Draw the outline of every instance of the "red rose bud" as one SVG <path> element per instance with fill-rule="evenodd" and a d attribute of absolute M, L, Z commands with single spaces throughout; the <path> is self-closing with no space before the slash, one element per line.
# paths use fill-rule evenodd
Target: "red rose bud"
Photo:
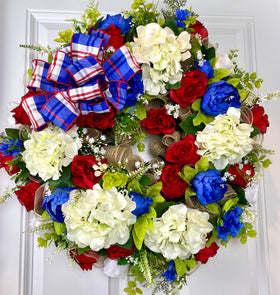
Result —
<path fill-rule="evenodd" d="M 120 28 L 116 27 L 114 24 L 110 24 L 105 30 L 99 30 L 103 33 L 105 33 L 111 36 L 110 37 L 107 47 L 112 47 L 116 50 L 120 48 L 124 43 L 124 37 L 122 36 L 121 35 L 122 32 Z"/>
<path fill-rule="evenodd" d="M 90 155 L 78 155 L 73 158 L 73 160 L 71 166 L 71 174 L 72 172 L 74 182 L 76 186 L 88 189 L 92 189 L 92 188 L 102 177 L 104 173 L 99 169 L 94 169 L 94 164 L 96 168 L 100 167 L 98 164 L 98 162 L 94 156 Z M 107 159 L 102 159 L 100 162 L 104 165 L 107 161 Z"/>
<path fill-rule="evenodd" d="M 208 259 L 211 257 L 215 256 L 217 253 L 217 249 L 218 251 L 219 247 L 214 241 L 209 248 L 205 247 L 205 248 L 200 250 L 195 256 L 196 261 L 199 261 L 204 264 L 207 263 Z"/>
<path fill-rule="evenodd" d="M 79 255 L 77 249 L 73 249 L 69 251 L 70 256 L 73 258 L 76 263 L 80 266 L 82 270 L 92 270 L 92 268 L 93 264 L 97 262 L 97 260 L 100 256 L 95 252 L 91 250 L 84 252 L 83 253 Z"/>
<path fill-rule="evenodd" d="M 249 163 L 245 164 L 236 164 L 229 167 L 228 171 L 230 174 L 228 181 L 230 183 L 236 184 L 242 186 L 240 187 L 246 188 L 248 184 L 249 183 L 250 183 L 255 174 L 254 167 Z"/>
<path fill-rule="evenodd" d="M 115 114 L 113 111 L 109 111 L 111 112 L 101 113 L 96 113 L 92 112 L 87 115 L 83 116 L 79 116 L 75 124 L 79 127 L 88 127 L 100 129 L 104 130 L 105 129 L 112 128 L 115 124 L 114 118 Z"/>
<path fill-rule="evenodd" d="M 170 91 L 170 98 L 181 106 L 183 107 L 187 107 L 191 105 L 196 99 L 203 96 L 205 92 L 207 87 L 208 81 L 206 74 L 204 72 L 200 72 L 197 68 L 196 70 L 189 72 L 184 73 L 183 77 L 181 81 L 181 86 L 180 88 L 176 90 L 172 89 Z"/>
<path fill-rule="evenodd" d="M 202 41 L 206 38 L 208 37 L 208 32 L 204 25 L 200 22 L 196 20 L 196 23 L 189 26 L 194 30 L 192 33 L 193 35 L 198 34 L 201 36 Z"/>
<path fill-rule="evenodd" d="M 184 195 L 187 188 L 187 182 L 182 179 L 178 174 L 179 171 L 180 173 L 181 165 L 171 165 L 171 164 L 165 166 L 162 171 L 161 177 L 159 181 L 162 182 L 162 188 L 161 192 L 166 199 L 174 199 L 182 197 Z"/>
<path fill-rule="evenodd" d="M 261 133 L 266 133 L 267 127 L 269 127 L 268 115 L 266 114 L 264 114 L 264 108 L 261 106 L 257 104 L 251 109 L 251 110 L 253 114 L 253 122 L 252 124 L 259 129 L 260 129 Z"/>
<path fill-rule="evenodd" d="M 11 155 L 9 155 L 3 156 L 1 152 L 0 155 L 0 168 L 4 168 L 10 176 L 20 171 L 20 168 L 14 165 L 13 167 L 9 162 L 13 160 L 15 158 Z"/>
<path fill-rule="evenodd" d="M 35 182 L 30 182 L 30 183 L 24 186 L 19 186 L 19 189 L 15 191 L 15 193 L 21 205 L 25 206 L 25 207 L 28 212 L 34 209 L 34 200 L 36 191 L 40 186 L 41 185 Z"/>
<path fill-rule="evenodd" d="M 183 166 L 184 165 L 194 165 L 200 158 L 200 156 L 196 153 L 198 149 L 196 145 L 194 144 L 195 142 L 195 137 L 192 135 L 187 135 L 184 139 L 169 146 L 166 151 L 165 158 L 168 162 L 176 164 Z"/>
<path fill-rule="evenodd" d="M 132 255 L 134 251 L 134 247 L 133 245 L 132 249 L 128 249 L 122 248 L 116 245 L 112 245 L 111 247 L 106 250 L 107 252 L 108 257 L 113 260 L 120 258 L 121 258 Z"/>
<path fill-rule="evenodd" d="M 31 125 L 31 123 L 29 118 L 22 106 L 21 104 L 19 105 L 10 112 L 14 113 L 13 117 L 14 117 L 16 124 L 20 124 Z"/>
<path fill-rule="evenodd" d="M 146 118 L 142 120 L 141 125 L 142 127 L 146 128 L 147 131 L 152 134 L 171 134 L 175 131 L 176 121 L 171 116 L 167 114 L 167 111 L 165 107 L 161 107 L 163 108 L 149 110 Z"/>

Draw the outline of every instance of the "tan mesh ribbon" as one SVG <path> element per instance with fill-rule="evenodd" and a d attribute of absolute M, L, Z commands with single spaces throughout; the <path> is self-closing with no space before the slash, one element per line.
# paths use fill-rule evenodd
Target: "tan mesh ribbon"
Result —
<path fill-rule="evenodd" d="M 167 103 L 168 98 L 167 98 L 161 97 L 163 98 L 153 98 L 153 99 L 149 101 L 149 103 L 145 105 L 146 111 L 149 111 L 151 109 L 157 109 L 165 106 Z"/>
<path fill-rule="evenodd" d="M 157 157 L 153 158 L 150 162 L 151 167 L 150 169 L 152 173 L 155 173 L 158 169 L 162 169 L 165 165 L 164 161 L 159 157 Z M 158 168 L 153 168 L 153 165 L 156 164 L 158 165 Z"/>
<path fill-rule="evenodd" d="M 151 152 L 154 157 L 156 157 L 160 155 L 163 155 L 165 153 L 166 149 L 166 148 L 161 141 L 162 140 L 156 139 L 150 142 L 150 147 L 149 147 Z"/>
<path fill-rule="evenodd" d="M 169 146 L 174 143 L 180 141 L 181 137 L 181 133 L 178 131 L 174 131 L 173 134 L 169 135 L 164 135 L 162 139 L 162 143 L 166 146 Z"/>
<path fill-rule="evenodd" d="M 88 133 L 87 134 L 89 137 L 94 139 L 97 140 L 99 139 L 102 133 L 100 130 L 93 128 L 87 128 Z"/>
<path fill-rule="evenodd" d="M 185 120 L 188 116 L 192 114 L 192 112 L 191 107 L 180 107 L 179 112 L 179 118 L 181 121 Z"/>
<path fill-rule="evenodd" d="M 194 66 L 194 60 L 192 57 L 185 60 L 186 61 L 181 62 L 182 68 L 184 72 L 188 71 L 190 68 Z"/>
<path fill-rule="evenodd" d="M 107 158 L 107 164 L 112 165 L 116 165 L 120 162 L 123 166 L 130 155 L 131 156 L 132 155 L 132 151 L 131 147 L 127 144 L 120 144 L 122 145 L 114 146 L 105 146 L 104 148 L 106 153 L 105 154 L 105 158 Z"/>
<path fill-rule="evenodd" d="M 21 125 L 19 128 L 19 137 L 21 140 L 25 140 L 24 139 L 22 135 L 23 132 L 26 132 L 27 134 L 31 134 L 32 129 L 31 128 L 29 125 Z"/>
<path fill-rule="evenodd" d="M 221 201 L 220 199 L 219 203 L 222 205 L 227 201 L 230 199 L 231 199 L 237 196 L 236 192 L 232 189 L 231 185 L 227 184 L 228 189 L 225 195 L 222 199 Z"/>
<path fill-rule="evenodd" d="M 240 108 L 241 112 L 240 121 L 250 124 L 254 123 L 253 122 L 253 115 L 252 111 L 247 107 L 243 106 Z"/>
<path fill-rule="evenodd" d="M 217 214 L 206 208 L 200 203 L 196 196 L 192 196 L 185 201 L 185 202 L 188 208 L 196 209 L 200 209 L 198 210 L 202 212 L 206 212 L 210 215 L 210 219 L 211 218 L 217 215 Z"/>
<path fill-rule="evenodd" d="M 37 220 L 38 220 L 43 223 L 48 222 L 52 219 L 45 220 L 43 220 L 42 221 L 41 216 L 44 210 L 42 207 L 42 205 L 45 195 L 45 185 L 47 184 L 44 184 L 40 186 L 36 191 L 34 199 L 34 214 Z"/>
<path fill-rule="evenodd" d="M 145 162 L 144 161 L 139 155 L 133 154 L 127 158 L 127 164 L 126 168 L 128 172 L 132 174 L 137 171 L 140 167 L 144 167 Z M 136 165 L 137 162 L 141 165 L 139 166 Z"/>

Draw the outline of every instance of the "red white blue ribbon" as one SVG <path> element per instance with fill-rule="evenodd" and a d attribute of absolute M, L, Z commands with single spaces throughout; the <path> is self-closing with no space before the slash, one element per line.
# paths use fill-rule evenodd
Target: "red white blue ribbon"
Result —
<path fill-rule="evenodd" d="M 141 71 L 140 67 L 127 46 L 124 45 L 114 52 L 108 59 L 104 60 L 104 53 L 110 36 L 98 31 L 90 30 L 90 35 L 82 34 L 74 34 L 72 38 L 71 44 L 56 52 L 51 64 L 38 59 L 32 61 L 33 71 L 33 76 L 27 87 L 36 94 L 22 98 L 22 105 L 28 115 L 35 130 L 41 130 L 46 127 L 48 122 L 52 122 L 67 132 L 79 115 L 85 115 L 91 112 L 101 113 L 110 111 L 112 106 L 120 112 L 126 104 L 130 80 L 133 84 L 133 77 Z"/>

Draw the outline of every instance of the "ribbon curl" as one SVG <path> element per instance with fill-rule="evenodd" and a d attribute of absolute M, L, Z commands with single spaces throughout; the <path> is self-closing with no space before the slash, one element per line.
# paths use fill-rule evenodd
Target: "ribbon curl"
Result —
<path fill-rule="evenodd" d="M 70 128 L 79 115 L 86 115 L 91 112 L 101 113 L 105 112 L 109 112 L 112 106 L 120 112 L 124 107 L 135 104 L 137 95 L 144 92 L 144 88 L 141 79 L 141 70 L 137 62 L 126 45 L 122 46 L 111 55 L 108 59 L 104 60 L 104 55 L 110 36 L 104 33 L 90 29 L 89 35 L 83 34 L 73 34 L 71 44 L 56 52 L 51 64 L 42 60 L 36 59 L 32 61 L 33 71 L 32 79 L 28 85 L 31 94 L 22 98 L 22 105 L 29 117 L 34 129 L 38 131 L 44 129 L 50 121 L 61 128 L 66 131 Z"/>

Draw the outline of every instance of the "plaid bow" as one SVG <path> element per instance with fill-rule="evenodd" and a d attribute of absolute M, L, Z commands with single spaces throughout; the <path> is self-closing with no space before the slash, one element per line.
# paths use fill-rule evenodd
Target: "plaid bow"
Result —
<path fill-rule="evenodd" d="M 91 112 L 101 113 L 110 111 L 111 105 L 118 110 L 122 110 L 127 101 L 129 81 L 141 70 L 135 59 L 132 55 L 128 47 L 124 45 L 114 52 L 108 59 L 104 60 L 104 53 L 108 43 L 110 36 L 104 33 L 90 29 L 90 35 L 82 34 L 74 34 L 71 41 L 71 44 L 56 52 L 51 64 L 37 59 L 32 61 L 33 73 L 31 80 L 27 87 L 36 94 L 22 98 L 22 105 L 28 115 L 35 130 L 39 131 L 46 127 L 48 122 L 52 122 L 67 132 L 79 115 L 85 115 Z"/>

